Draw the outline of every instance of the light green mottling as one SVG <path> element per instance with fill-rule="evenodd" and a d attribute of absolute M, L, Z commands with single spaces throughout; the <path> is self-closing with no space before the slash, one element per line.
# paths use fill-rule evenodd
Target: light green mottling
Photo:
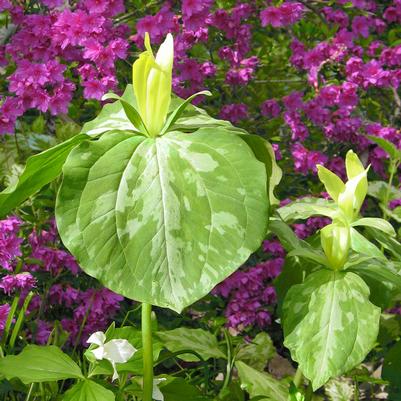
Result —
<path fill-rule="evenodd" d="M 325 384 L 330 378 L 339 376 L 361 363 L 376 341 L 379 325 L 380 309 L 369 301 L 369 288 L 361 278 L 352 272 L 337 272 L 326 270 L 321 270 L 309 275 L 304 283 L 292 287 L 285 298 L 283 308 L 283 324 L 285 336 L 285 345 L 290 349 L 292 357 L 297 362 L 304 375 L 311 381 L 315 390 Z"/>
<path fill-rule="evenodd" d="M 82 268 L 112 290 L 130 298 L 179 311 L 208 293 L 214 286 L 236 270 L 262 242 L 266 231 L 268 205 L 265 168 L 242 139 L 236 135 L 218 134 L 216 129 L 204 128 L 190 135 L 178 132 L 170 132 L 156 139 L 119 132 L 105 133 L 98 141 L 85 143 L 71 153 L 64 168 L 64 179 L 58 197 L 56 214 L 58 227 L 64 243 L 77 258 Z"/>

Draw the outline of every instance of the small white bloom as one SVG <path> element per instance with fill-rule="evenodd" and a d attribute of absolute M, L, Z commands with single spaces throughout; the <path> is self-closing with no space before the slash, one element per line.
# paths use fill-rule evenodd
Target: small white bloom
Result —
<path fill-rule="evenodd" d="M 166 378 L 157 378 L 153 380 L 153 387 L 152 398 L 157 401 L 164 401 L 164 397 L 158 386 L 160 383 L 166 380 Z"/>
<path fill-rule="evenodd" d="M 103 332 L 99 331 L 92 334 L 87 341 L 89 343 L 98 345 L 98 348 L 94 349 L 92 352 L 96 359 L 99 360 L 106 359 L 112 364 L 113 368 L 113 375 L 112 379 L 113 381 L 119 377 L 116 368 L 116 363 L 125 363 L 133 356 L 137 349 L 130 344 L 126 339 L 113 339 L 107 342 L 106 342 L 106 336 Z"/>

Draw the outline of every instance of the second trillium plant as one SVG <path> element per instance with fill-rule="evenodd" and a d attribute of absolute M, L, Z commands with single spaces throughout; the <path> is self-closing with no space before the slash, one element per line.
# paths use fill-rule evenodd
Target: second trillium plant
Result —
<path fill-rule="evenodd" d="M 63 181 L 58 194 L 56 210 L 57 223 L 63 242 L 77 259 L 83 270 L 117 293 L 143 303 L 142 318 L 144 357 L 144 401 L 152 399 L 153 380 L 152 371 L 153 366 L 151 332 L 151 305 L 170 308 L 178 312 L 210 292 L 213 287 L 232 273 L 259 247 L 265 236 L 269 209 L 269 195 L 281 176 L 270 144 L 261 138 L 235 128 L 228 122 L 214 119 L 200 109 L 190 105 L 190 101 L 196 94 L 185 101 L 171 96 L 171 82 L 173 59 L 173 38 L 169 34 L 155 57 L 150 46 L 149 37 L 145 39 L 145 50 L 133 66 L 133 88 L 130 84 L 121 98 L 112 94 L 105 97 L 117 100 L 113 103 L 106 105 L 98 117 L 84 127 L 83 131 L 91 140 L 86 140 L 72 150 L 63 166 Z"/>

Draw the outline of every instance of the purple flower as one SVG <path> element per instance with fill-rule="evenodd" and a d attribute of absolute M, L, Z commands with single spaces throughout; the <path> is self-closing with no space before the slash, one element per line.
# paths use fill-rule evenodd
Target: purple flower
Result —
<path fill-rule="evenodd" d="M 274 27 L 282 27 L 294 24 L 300 19 L 302 18 L 304 11 L 304 7 L 301 3 L 295 2 L 286 2 L 281 5 L 277 7 L 272 6 L 268 7 L 260 13 L 260 17 L 261 21 L 263 27 L 270 25 Z"/>
<path fill-rule="evenodd" d="M 220 117 L 229 121 L 233 123 L 236 123 L 247 118 L 248 116 L 248 106 L 242 103 L 238 103 L 240 104 L 228 104 L 222 107 L 220 114 Z"/>
<path fill-rule="evenodd" d="M 261 106 L 261 114 L 266 117 L 269 117 L 274 118 L 280 115 L 281 111 L 281 109 L 279 103 L 274 99 L 271 99 L 264 101 Z"/>
<path fill-rule="evenodd" d="M 13 264 L 16 258 L 17 257 L 22 255 L 21 248 L 22 238 L 18 237 L 19 230 L 22 223 L 21 220 L 16 217 L 9 217 L 8 219 L 0 221 L 0 266 L 5 269 L 11 271 L 13 267 Z"/>
<path fill-rule="evenodd" d="M 8 304 L 2 304 L 4 305 L 0 305 L 0 332 L 4 332 L 3 331 L 5 327 L 10 310 L 10 305 Z"/>
<path fill-rule="evenodd" d="M 369 28 L 371 25 L 371 19 L 367 17 L 363 16 L 356 16 L 352 21 L 352 30 L 355 36 L 361 36 L 365 38 L 369 37 Z"/>

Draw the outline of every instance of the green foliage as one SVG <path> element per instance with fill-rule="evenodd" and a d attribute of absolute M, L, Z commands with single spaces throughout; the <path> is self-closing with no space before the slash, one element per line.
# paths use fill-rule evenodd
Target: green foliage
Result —
<path fill-rule="evenodd" d="M 283 326 L 285 334 L 285 344 L 290 350 L 293 359 L 298 362 L 303 373 L 312 383 L 314 391 L 325 384 L 329 379 L 345 373 L 363 360 L 375 343 L 379 326 L 380 309 L 369 301 L 369 289 L 362 279 L 352 272 L 340 272 L 325 270 L 321 270 L 309 275 L 303 283 L 293 286 L 287 293 L 283 307 Z"/>
<path fill-rule="evenodd" d="M 83 379 L 82 372 L 78 366 L 68 355 L 64 353 L 56 346 L 47 346 L 28 345 L 24 349 L 18 356 L 10 355 L 0 359 L 0 373 L 8 379 L 16 378 L 20 379 L 23 383 L 30 383 L 54 381 L 69 379 Z"/>
<path fill-rule="evenodd" d="M 265 372 L 262 372 L 252 368 L 243 362 L 237 360 L 236 366 L 242 387 L 248 392 L 251 397 L 261 397 L 260 400 L 271 401 L 288 401 L 288 389 L 286 385 Z"/>
<path fill-rule="evenodd" d="M 28 198 L 60 175 L 62 168 L 67 157 L 72 149 L 88 137 L 82 134 L 74 137 L 56 146 L 29 158 L 25 168 L 19 177 L 17 182 L 0 193 L 0 216 L 5 216 L 12 210 L 17 207 Z"/>
<path fill-rule="evenodd" d="M 240 348 L 240 349 L 236 356 L 236 361 L 241 361 L 245 363 L 249 366 L 257 370 L 262 371 L 264 370 L 269 360 L 270 360 L 276 355 L 276 351 L 272 341 L 269 335 L 264 332 L 260 332 L 262 333 L 257 334 L 253 340 L 248 344 Z"/>
<path fill-rule="evenodd" d="M 115 291 L 136 300 L 170 308 L 179 311 L 205 295 L 219 282 L 237 269 L 260 244 L 266 231 L 267 215 L 266 174 L 263 165 L 256 160 L 250 148 L 238 136 L 214 129 L 203 128 L 190 135 L 172 131 L 157 139 L 111 131 L 95 142 L 85 142 L 71 152 L 63 169 L 64 177 L 57 201 L 56 213 L 59 230 L 64 243 L 78 259 L 83 269 Z"/>
<path fill-rule="evenodd" d="M 62 400 L 65 401 L 114 401 L 115 399 L 113 392 L 107 389 L 93 381 L 89 380 L 80 381 L 70 388 L 63 396 Z"/>
<path fill-rule="evenodd" d="M 191 350 L 198 354 L 204 360 L 211 358 L 221 358 L 226 359 L 226 355 L 223 353 L 218 344 L 217 339 L 214 335 L 207 331 L 200 329 L 192 329 L 181 327 L 176 329 L 157 333 L 157 336 L 163 343 L 168 350 L 175 353 L 186 350 Z M 199 357 L 194 354 L 187 353 L 183 353 L 178 355 L 179 358 L 185 361 L 190 362 L 199 361 Z"/>

